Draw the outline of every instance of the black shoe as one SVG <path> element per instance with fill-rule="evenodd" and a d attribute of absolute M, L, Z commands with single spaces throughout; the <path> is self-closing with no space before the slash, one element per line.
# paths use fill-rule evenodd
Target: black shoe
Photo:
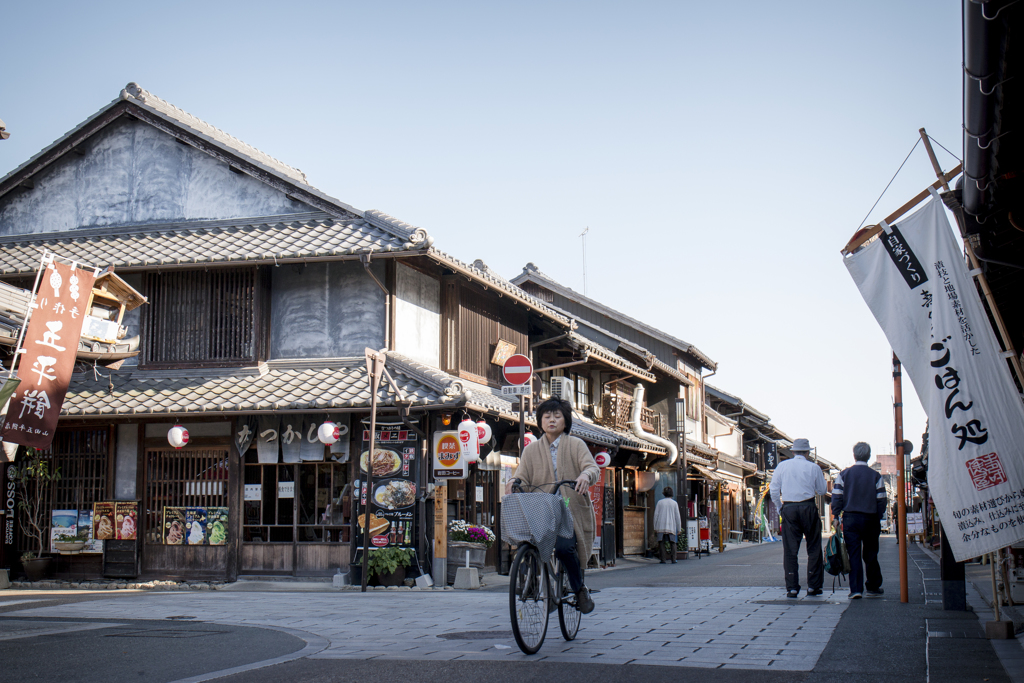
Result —
<path fill-rule="evenodd" d="M 583 614 L 588 614 L 594 610 L 595 605 L 590 596 L 589 590 L 585 586 L 576 593 L 576 605 L 578 610 Z"/>
<path fill-rule="evenodd" d="M 797 590 L 791 590 L 787 592 L 787 598 L 792 598 L 794 599 L 799 597 L 799 591 Z"/>
<path fill-rule="evenodd" d="M 884 595 L 884 590 L 880 587 L 874 589 L 867 589 L 866 592 L 868 595 L 875 596 Z"/>
<path fill-rule="evenodd" d="M 823 591 L 823 590 L 819 588 L 820 589 L 809 589 L 807 592 L 807 596 L 810 597 L 818 596 L 822 595 Z"/>
<path fill-rule="evenodd" d="M 672 560 L 671 562 L 672 564 L 676 564 L 677 562 L 676 560 Z"/>
<path fill-rule="evenodd" d="M 662 559 L 659 563 L 661 564 L 665 564 L 666 562 L 663 560 Z"/>

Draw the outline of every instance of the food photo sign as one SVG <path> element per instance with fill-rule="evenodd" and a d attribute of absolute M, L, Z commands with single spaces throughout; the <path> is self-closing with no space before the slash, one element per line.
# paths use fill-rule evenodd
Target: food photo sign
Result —
<path fill-rule="evenodd" d="M 414 546 L 416 523 L 415 517 L 419 455 L 418 437 L 415 432 L 404 428 L 383 426 L 377 431 L 373 455 L 369 454 L 370 436 L 369 430 L 363 430 L 359 461 L 360 491 L 357 519 L 357 531 L 354 535 L 355 547 L 362 548 L 368 509 L 369 519 L 370 546 L 410 548 Z M 372 492 L 367 490 L 366 477 L 368 467 L 373 468 Z"/>

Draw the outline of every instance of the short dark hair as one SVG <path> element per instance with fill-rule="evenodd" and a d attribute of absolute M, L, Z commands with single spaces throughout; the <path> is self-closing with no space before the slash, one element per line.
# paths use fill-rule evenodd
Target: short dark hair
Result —
<path fill-rule="evenodd" d="M 549 398 L 540 404 L 535 411 L 535 415 L 539 426 L 542 419 L 545 414 L 550 413 L 560 412 L 564 418 L 565 424 L 564 433 L 570 433 L 572 425 L 571 403 L 555 398 Z"/>
<path fill-rule="evenodd" d="M 870 459 L 871 451 L 869 444 L 862 442 L 858 442 L 853 448 L 853 454 L 856 461 L 861 462 L 866 462 Z"/>
<path fill-rule="evenodd" d="M 673 496 L 673 490 L 671 487 L 667 486 L 663 488 L 663 496 L 667 498 L 672 498 Z"/>

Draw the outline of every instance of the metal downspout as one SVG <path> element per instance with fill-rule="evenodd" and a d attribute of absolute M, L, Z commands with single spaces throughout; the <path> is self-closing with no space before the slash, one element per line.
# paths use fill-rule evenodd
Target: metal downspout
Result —
<path fill-rule="evenodd" d="M 649 466 L 650 469 L 666 460 L 668 466 L 672 466 L 678 458 L 678 447 L 670 441 L 644 431 L 640 423 L 641 414 L 645 391 L 644 386 L 639 382 L 634 390 L 633 403 L 629 424 L 632 434 L 639 439 L 665 447 L 669 452 L 669 456 L 655 460 Z"/>

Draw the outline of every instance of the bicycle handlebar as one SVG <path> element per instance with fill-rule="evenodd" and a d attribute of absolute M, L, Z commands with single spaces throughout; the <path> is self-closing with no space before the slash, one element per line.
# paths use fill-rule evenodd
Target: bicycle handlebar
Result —
<path fill-rule="evenodd" d="M 576 480 L 562 480 L 553 483 L 557 492 L 562 485 L 569 485 L 575 487 L 576 483 Z M 523 492 L 521 485 L 521 480 L 517 479 L 512 479 L 512 488 L 513 492 Z M 551 483 L 544 483 L 537 485 L 529 485 L 535 490 L 545 486 L 553 485 Z"/>

